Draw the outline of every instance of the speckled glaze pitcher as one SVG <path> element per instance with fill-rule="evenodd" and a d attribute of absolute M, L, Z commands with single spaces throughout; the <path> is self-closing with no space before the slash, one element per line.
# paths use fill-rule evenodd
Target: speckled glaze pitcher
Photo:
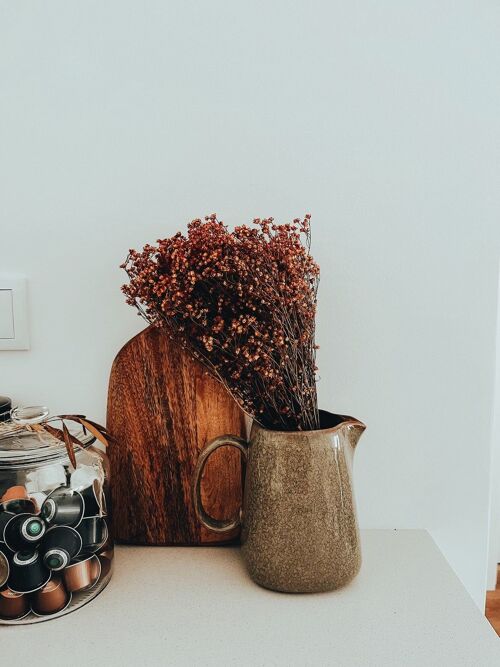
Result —
<path fill-rule="evenodd" d="M 205 527 L 219 533 L 231 530 L 241 522 L 242 554 L 250 575 L 256 583 L 270 589 L 286 592 L 322 592 L 342 587 L 355 577 L 361 566 L 361 554 L 352 484 L 352 462 L 354 450 L 366 425 L 351 417 L 320 411 L 321 429 L 313 431 L 289 432 L 267 430 L 254 423 L 248 442 L 231 435 L 220 436 L 206 445 L 200 454 L 193 480 L 193 499 L 198 518 Z M 228 445 L 234 446 L 242 452 L 246 465 L 243 507 L 239 517 L 229 520 L 217 520 L 206 513 L 201 503 L 200 483 L 206 460 L 217 448 Z"/>

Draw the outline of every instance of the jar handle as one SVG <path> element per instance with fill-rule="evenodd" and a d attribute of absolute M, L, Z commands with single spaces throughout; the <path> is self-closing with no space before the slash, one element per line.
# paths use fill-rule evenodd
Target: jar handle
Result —
<path fill-rule="evenodd" d="M 222 446 L 232 446 L 241 451 L 245 464 L 248 458 L 248 445 L 246 441 L 239 437 L 231 435 L 224 435 L 216 438 L 208 443 L 201 452 L 194 471 L 192 487 L 192 500 L 196 515 L 201 524 L 211 531 L 218 533 L 224 533 L 232 530 L 241 524 L 241 510 L 238 516 L 232 519 L 224 520 L 215 519 L 206 512 L 203 506 L 201 496 L 201 480 L 206 463 L 211 454 L 217 449 Z"/>

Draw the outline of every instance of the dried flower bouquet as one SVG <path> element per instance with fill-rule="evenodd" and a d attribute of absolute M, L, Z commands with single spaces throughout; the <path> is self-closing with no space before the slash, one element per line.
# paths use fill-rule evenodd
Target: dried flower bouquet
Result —
<path fill-rule="evenodd" d="M 276 224 L 272 218 L 254 220 L 254 226 L 240 225 L 231 232 L 215 214 L 190 222 L 186 236 L 179 232 L 173 237 L 158 241 L 156 246 L 146 245 L 142 251 L 131 250 L 123 266 L 129 277 L 129 283 L 122 287 L 129 304 L 134 305 L 148 322 L 161 327 L 205 365 L 209 372 L 222 382 L 244 410 L 265 428 L 290 431 L 319 429 L 316 387 L 316 368 L 315 321 L 319 268 L 310 254 L 310 215 L 287 224 Z"/>

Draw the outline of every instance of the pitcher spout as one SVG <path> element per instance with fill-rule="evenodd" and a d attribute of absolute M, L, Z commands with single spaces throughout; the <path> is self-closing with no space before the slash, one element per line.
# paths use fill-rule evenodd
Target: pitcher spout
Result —
<path fill-rule="evenodd" d="M 355 450 L 361 436 L 366 429 L 366 425 L 356 418 L 348 416 L 338 416 L 342 420 L 337 426 L 335 430 L 338 430 L 340 435 L 345 439 L 353 450 Z"/>
<path fill-rule="evenodd" d="M 362 422 L 356 419 L 354 419 L 346 423 L 345 426 L 348 430 L 349 434 L 349 441 L 352 448 L 355 449 L 358 443 L 361 436 L 366 429 L 366 425 Z"/>
<path fill-rule="evenodd" d="M 319 410 L 321 429 L 332 434 L 336 433 L 338 437 L 345 441 L 347 440 L 352 449 L 355 449 L 362 434 L 366 429 L 366 425 L 361 421 L 351 416 L 331 413 L 323 410 Z"/>

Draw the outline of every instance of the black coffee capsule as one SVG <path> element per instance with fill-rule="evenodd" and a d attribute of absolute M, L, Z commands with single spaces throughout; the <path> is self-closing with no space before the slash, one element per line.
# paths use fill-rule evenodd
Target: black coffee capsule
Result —
<path fill-rule="evenodd" d="M 9 512 L 4 511 L 0 511 L 0 543 L 4 542 L 5 541 L 4 536 L 4 530 L 7 523 L 13 518 L 14 514 Z"/>
<path fill-rule="evenodd" d="M 46 499 L 43 504 L 41 510 L 41 514 L 47 523 L 54 526 L 67 526 L 76 527 L 80 522 L 83 516 L 84 510 L 84 501 L 82 496 L 78 491 L 65 487 L 60 487 L 52 492 Z"/>
<path fill-rule="evenodd" d="M 94 480 L 92 485 L 84 489 L 80 492 L 84 500 L 85 507 L 84 512 L 84 517 L 103 516 L 105 513 L 105 508 L 100 505 L 103 499 L 103 494 L 98 480 Z"/>
<path fill-rule="evenodd" d="M 36 513 L 36 504 L 34 500 L 30 498 L 19 498 L 5 501 L 0 505 L 0 509 L 8 512 L 17 514 L 24 513 L 28 513 L 32 514 Z"/>
<path fill-rule="evenodd" d="M 31 514 L 19 514 L 12 517 L 6 524 L 4 530 L 4 539 L 7 546 L 13 551 L 17 551 L 29 549 L 33 549 L 42 538 L 46 529 L 45 523 L 39 516 Z"/>
<path fill-rule="evenodd" d="M 78 532 L 73 528 L 68 526 L 56 526 L 47 530 L 41 545 L 40 550 L 44 563 L 49 569 L 57 571 L 64 569 L 70 562 L 74 558 L 80 553 L 82 546 L 82 539 Z"/>
<path fill-rule="evenodd" d="M 38 551 L 23 550 L 14 554 L 11 565 L 9 580 L 9 588 L 16 593 L 31 593 L 41 588 L 50 580 L 51 574 L 49 570 L 45 567 Z"/>
<path fill-rule="evenodd" d="M 102 517 L 95 516 L 93 517 L 84 518 L 80 524 L 76 529 L 82 538 L 82 554 L 88 554 L 95 553 L 105 543 L 108 538 L 108 530 L 106 522 Z"/>

